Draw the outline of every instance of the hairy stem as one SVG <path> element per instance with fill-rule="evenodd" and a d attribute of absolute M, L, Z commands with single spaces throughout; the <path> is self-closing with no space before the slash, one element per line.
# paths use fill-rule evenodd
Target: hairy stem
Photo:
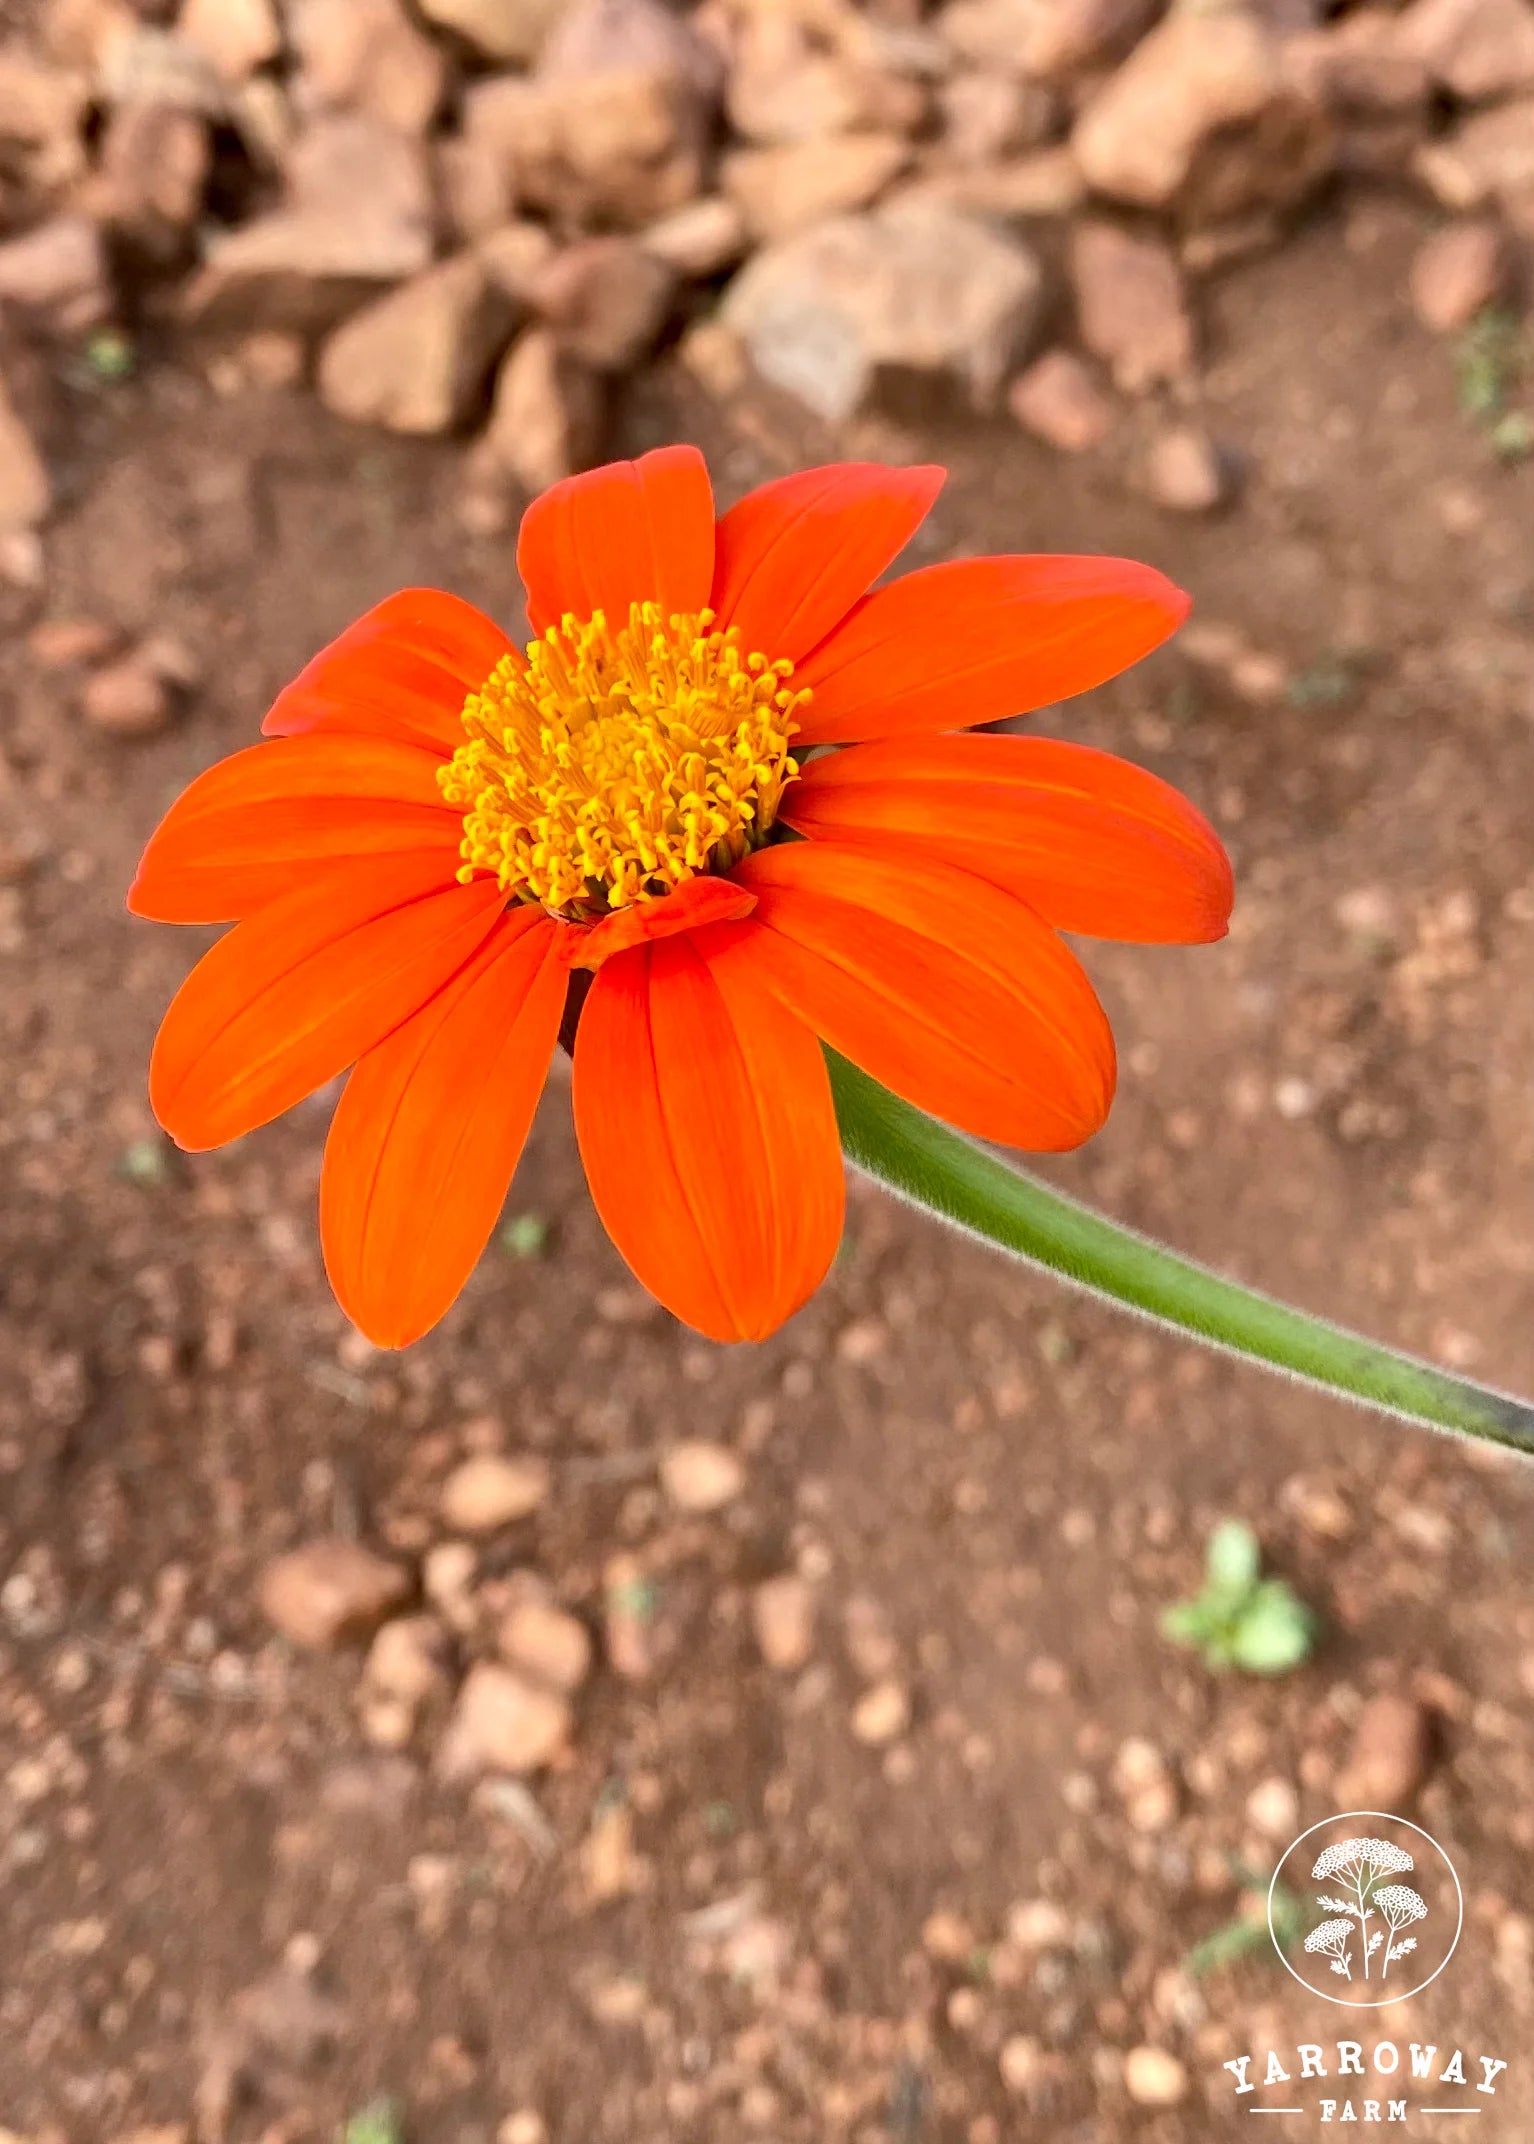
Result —
<path fill-rule="evenodd" d="M 1534 1404 L 1460 1377 L 1290 1307 L 1186 1259 L 998 1160 L 992 1153 L 900 1100 L 836 1053 L 826 1050 L 844 1149 L 852 1163 L 913 1204 L 1033 1265 L 1183 1333 L 1339 1396 L 1414 1423 L 1534 1454 Z"/>

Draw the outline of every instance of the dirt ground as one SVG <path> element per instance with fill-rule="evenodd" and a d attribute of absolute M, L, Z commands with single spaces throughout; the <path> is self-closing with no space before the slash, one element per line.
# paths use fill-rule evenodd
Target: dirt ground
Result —
<path fill-rule="evenodd" d="M 767 1346 L 724 1351 L 640 1300 L 590 1209 L 557 1076 L 511 1196 L 550 1227 L 541 1258 L 490 1253 L 446 1324 L 402 1359 L 360 1346 L 324 1288 L 313 1217 L 325 1106 L 194 1161 L 152 1146 L 144 1073 L 154 1027 L 199 937 L 132 922 L 122 895 L 147 830 L 193 772 L 251 738 L 272 692 L 322 640 L 392 586 L 425 579 L 515 617 L 510 539 L 470 539 L 453 511 L 459 457 L 341 429 L 299 392 L 220 398 L 183 354 L 108 392 L 82 393 L 42 590 L 0 592 L 0 1064 L 0 2125 L 30 2140 L 322 2139 L 383 2098 L 349 2144 L 652 2144 L 652 2140 L 1166 2141 L 1245 2134 L 1223 2061 L 1346 2025 L 1261 1952 L 1200 1979 L 1184 1963 L 1303 1826 L 1331 1814 L 1365 1700 L 1400 1690 L 1432 1718 L 1432 1762 L 1412 1805 L 1461 1872 L 1466 1936 L 1431 1990 L 1383 2015 L 1393 2032 L 1509 2059 L 1477 2144 L 1515 2144 L 1533 2125 L 1534 1471 L 1365 1417 L 1175 1343 L 855 1191 L 846 1251 L 819 1297 Z M 1112 1123 L 1058 1180 L 1242 1277 L 1500 1384 L 1533 1389 L 1534 464 L 1503 470 L 1457 407 L 1451 361 L 1401 301 L 1416 216 L 1367 200 L 1219 288 L 1203 414 L 1247 459 L 1241 503 L 1221 519 L 1178 522 L 1137 501 L 1106 462 L 1057 459 L 1012 431 L 872 424 L 832 442 L 757 398 L 718 408 L 675 369 L 633 393 L 624 444 L 697 437 L 725 494 L 828 451 L 943 457 L 954 470 L 920 553 L 1080 547 L 1148 557 L 1196 594 L 1186 642 L 1041 726 L 1127 752 L 1186 787 L 1226 833 L 1239 874 L 1236 928 L 1213 950 L 1089 949 L 1125 1060 Z M 414 1561 L 442 1537 L 440 1483 L 466 1448 L 546 1453 L 549 1501 L 481 1546 L 468 1609 L 528 1565 L 599 1635 L 614 1556 L 626 1556 L 646 1674 L 600 1647 L 566 1758 L 527 1787 L 443 1785 L 426 1732 L 404 1752 L 373 1748 L 357 1717 L 358 1655 L 295 1653 L 264 1622 L 256 1582 L 272 1555 L 324 1531 L 353 1531 Z M 1280 1682 L 1215 1677 L 1157 1634 L 1161 1607 L 1194 1589 L 1208 1527 L 1235 1513 L 1327 1625 L 1314 1659 Z M 92 735 L 74 709 L 78 680 L 27 652 L 41 617 L 165 628 L 196 654 L 202 679 L 175 727 L 137 744 Z M 656 1486 L 657 1455 L 684 1435 L 732 1445 L 746 1486 L 716 1517 L 680 1517 Z M 817 1621 L 807 1664 L 774 1673 L 752 1637 L 751 1589 L 787 1569 L 811 1583 Z M 894 1682 L 910 1717 L 879 1745 L 853 1731 L 860 1698 Z M 1164 2109 L 1135 2103 L 1131 2049 L 1175 2056 Z"/>

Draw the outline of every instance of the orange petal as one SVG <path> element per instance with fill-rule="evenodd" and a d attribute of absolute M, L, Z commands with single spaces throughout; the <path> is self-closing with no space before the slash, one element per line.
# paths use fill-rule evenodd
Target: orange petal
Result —
<path fill-rule="evenodd" d="M 1018 894 L 1054 928 L 1130 942 L 1195 943 L 1216 940 L 1226 933 L 1233 898 L 1232 873 L 1224 849 L 1203 815 L 1169 784 L 1129 762 L 1092 748 L 1043 738 L 950 735 L 904 738 L 857 746 L 812 760 L 786 792 L 781 815 L 801 833 L 945 860 Z"/>
<path fill-rule="evenodd" d="M 1156 570 L 1129 560 L 1091 556 L 1015 556 L 961 560 L 923 569 L 866 596 L 798 671 L 793 682 L 814 692 L 802 724 L 801 741 L 810 744 L 976 726 L 1032 710 L 1097 686 L 1147 655 L 1176 629 L 1190 609 L 1188 598 Z"/>
<path fill-rule="evenodd" d="M 514 648 L 507 636 L 486 614 L 452 594 L 428 588 L 410 588 L 385 599 L 319 652 L 277 699 L 262 725 L 265 736 L 295 735 L 317 729 L 397 738 L 449 755 L 462 740 L 461 713 L 468 694 L 479 690 L 498 663 Z"/>
<path fill-rule="evenodd" d="M 164 922 L 209 923 L 237 920 L 292 889 L 297 873 L 347 857 L 383 856 L 427 849 L 443 853 L 443 878 L 452 877 L 462 836 L 462 814 L 445 805 L 436 776 L 442 760 L 425 750 L 384 738 L 320 734 L 259 744 L 219 762 L 196 778 L 173 804 L 148 843 L 127 899 L 131 913 Z"/>
<path fill-rule="evenodd" d="M 530 1126 L 566 1002 L 567 978 L 556 925 L 539 910 L 523 907 L 504 913 L 477 952 L 427 1003 L 359 1059 L 340 1098 L 327 1141 L 320 1193 L 320 1226 L 327 1271 L 341 1307 L 364 1334 L 380 1347 L 409 1346 L 441 1318 L 457 1296 L 491 1236 Z"/>
<path fill-rule="evenodd" d="M 150 1100 L 160 1124 L 181 1146 L 194 1151 L 214 1147 L 266 1123 L 350 1065 L 419 1007 L 461 967 L 491 930 L 505 899 L 492 879 L 455 884 L 449 859 L 429 854 L 405 859 L 368 859 L 329 866 L 228 932 L 195 966 L 164 1017 L 150 1063 Z"/>
<path fill-rule="evenodd" d="M 717 1340 L 760 1339 L 775 1329 L 819 1286 L 840 1239 L 845 1177 L 824 1059 L 811 1031 L 755 985 L 731 972 L 714 973 L 690 935 L 640 947 L 614 957 L 598 972 L 582 1013 L 575 1049 L 573 1101 L 577 1134 L 595 1204 L 617 1248 L 643 1283 L 682 1320 Z M 750 924 L 723 924 L 713 931 L 749 930 Z"/>
<path fill-rule="evenodd" d="M 837 1050 L 919 1108 L 981 1138 L 1032 1150 L 1062 1150 L 1079 1144 L 1100 1127 L 1111 1103 L 1116 1069 L 1110 1028 L 1090 984 L 1071 952 L 1026 904 L 984 880 L 935 860 L 906 860 L 816 841 L 767 848 L 745 859 L 732 876 L 757 896 L 757 909 L 746 922 L 714 926 L 694 939 L 722 979 L 732 971 L 774 992 Z"/>
<path fill-rule="evenodd" d="M 614 913 L 572 938 L 568 962 L 572 967 L 595 970 L 615 954 L 638 945 L 698 929 L 704 923 L 738 919 L 750 913 L 755 904 L 753 896 L 722 877 L 700 876 L 682 882 L 669 895 L 639 902 Z"/>
<path fill-rule="evenodd" d="M 947 473 L 940 466 L 892 467 L 874 463 L 844 463 L 805 470 L 767 484 L 748 494 L 724 515 L 717 526 L 712 605 L 722 626 L 737 626 L 743 648 L 798 662 L 830 632 L 904 547 L 929 512 Z"/>
<path fill-rule="evenodd" d="M 521 523 L 517 555 L 532 631 L 539 636 L 568 613 L 584 620 L 601 608 L 611 624 L 626 623 L 631 602 L 656 601 L 666 614 L 697 612 L 708 604 L 714 553 L 713 499 L 706 466 L 696 447 L 681 445 L 655 450 L 634 461 L 620 461 L 557 483 L 531 503 Z"/>

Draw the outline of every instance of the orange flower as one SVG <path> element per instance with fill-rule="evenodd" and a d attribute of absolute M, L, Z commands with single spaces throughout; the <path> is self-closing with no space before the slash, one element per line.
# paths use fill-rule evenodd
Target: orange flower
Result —
<path fill-rule="evenodd" d="M 151 838 L 128 900 L 134 913 L 163 921 L 236 925 L 199 962 L 169 1008 L 154 1049 L 149 1090 L 158 1121 L 186 1149 L 205 1150 L 257 1128 L 351 1066 L 326 1147 L 319 1216 L 328 1273 L 348 1316 L 380 1345 L 411 1343 L 449 1308 L 495 1227 L 562 1022 L 573 1024 L 575 1125 L 596 1208 L 634 1273 L 683 1320 L 717 1339 L 761 1338 L 806 1300 L 826 1273 L 842 1228 L 843 1169 L 821 1038 L 912 1103 L 984 1139 L 1045 1151 L 1074 1147 L 1104 1122 L 1116 1077 L 1109 1023 L 1060 930 L 1142 942 L 1209 941 L 1224 935 L 1233 891 L 1226 855 L 1202 816 L 1158 778 L 1094 749 L 1041 739 L 953 734 L 1096 687 L 1156 647 L 1185 617 L 1188 599 L 1150 567 L 1098 557 L 992 557 L 938 564 L 866 593 L 924 519 L 944 472 L 849 463 L 770 482 L 717 520 L 702 457 L 675 446 L 556 485 L 525 514 L 517 551 L 535 638 L 524 652 L 466 601 L 422 588 L 386 599 L 313 659 L 266 716 L 267 737 L 195 779 Z"/>

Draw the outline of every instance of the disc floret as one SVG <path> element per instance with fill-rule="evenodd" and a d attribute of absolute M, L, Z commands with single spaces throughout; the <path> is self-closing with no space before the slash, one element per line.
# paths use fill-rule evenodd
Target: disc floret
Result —
<path fill-rule="evenodd" d="M 693 875 L 727 869 L 764 840 L 797 767 L 788 750 L 809 692 L 791 687 L 792 663 L 741 649 L 736 628 L 719 629 L 712 611 L 665 615 L 656 603 L 633 603 L 626 623 L 614 631 L 601 610 L 583 621 L 568 613 L 520 656 L 508 655 L 462 709 L 465 738 L 439 776 L 445 799 L 465 814 L 460 880 L 490 871 L 508 894 L 570 921 L 588 921 L 640 901 L 664 896 Z"/>

